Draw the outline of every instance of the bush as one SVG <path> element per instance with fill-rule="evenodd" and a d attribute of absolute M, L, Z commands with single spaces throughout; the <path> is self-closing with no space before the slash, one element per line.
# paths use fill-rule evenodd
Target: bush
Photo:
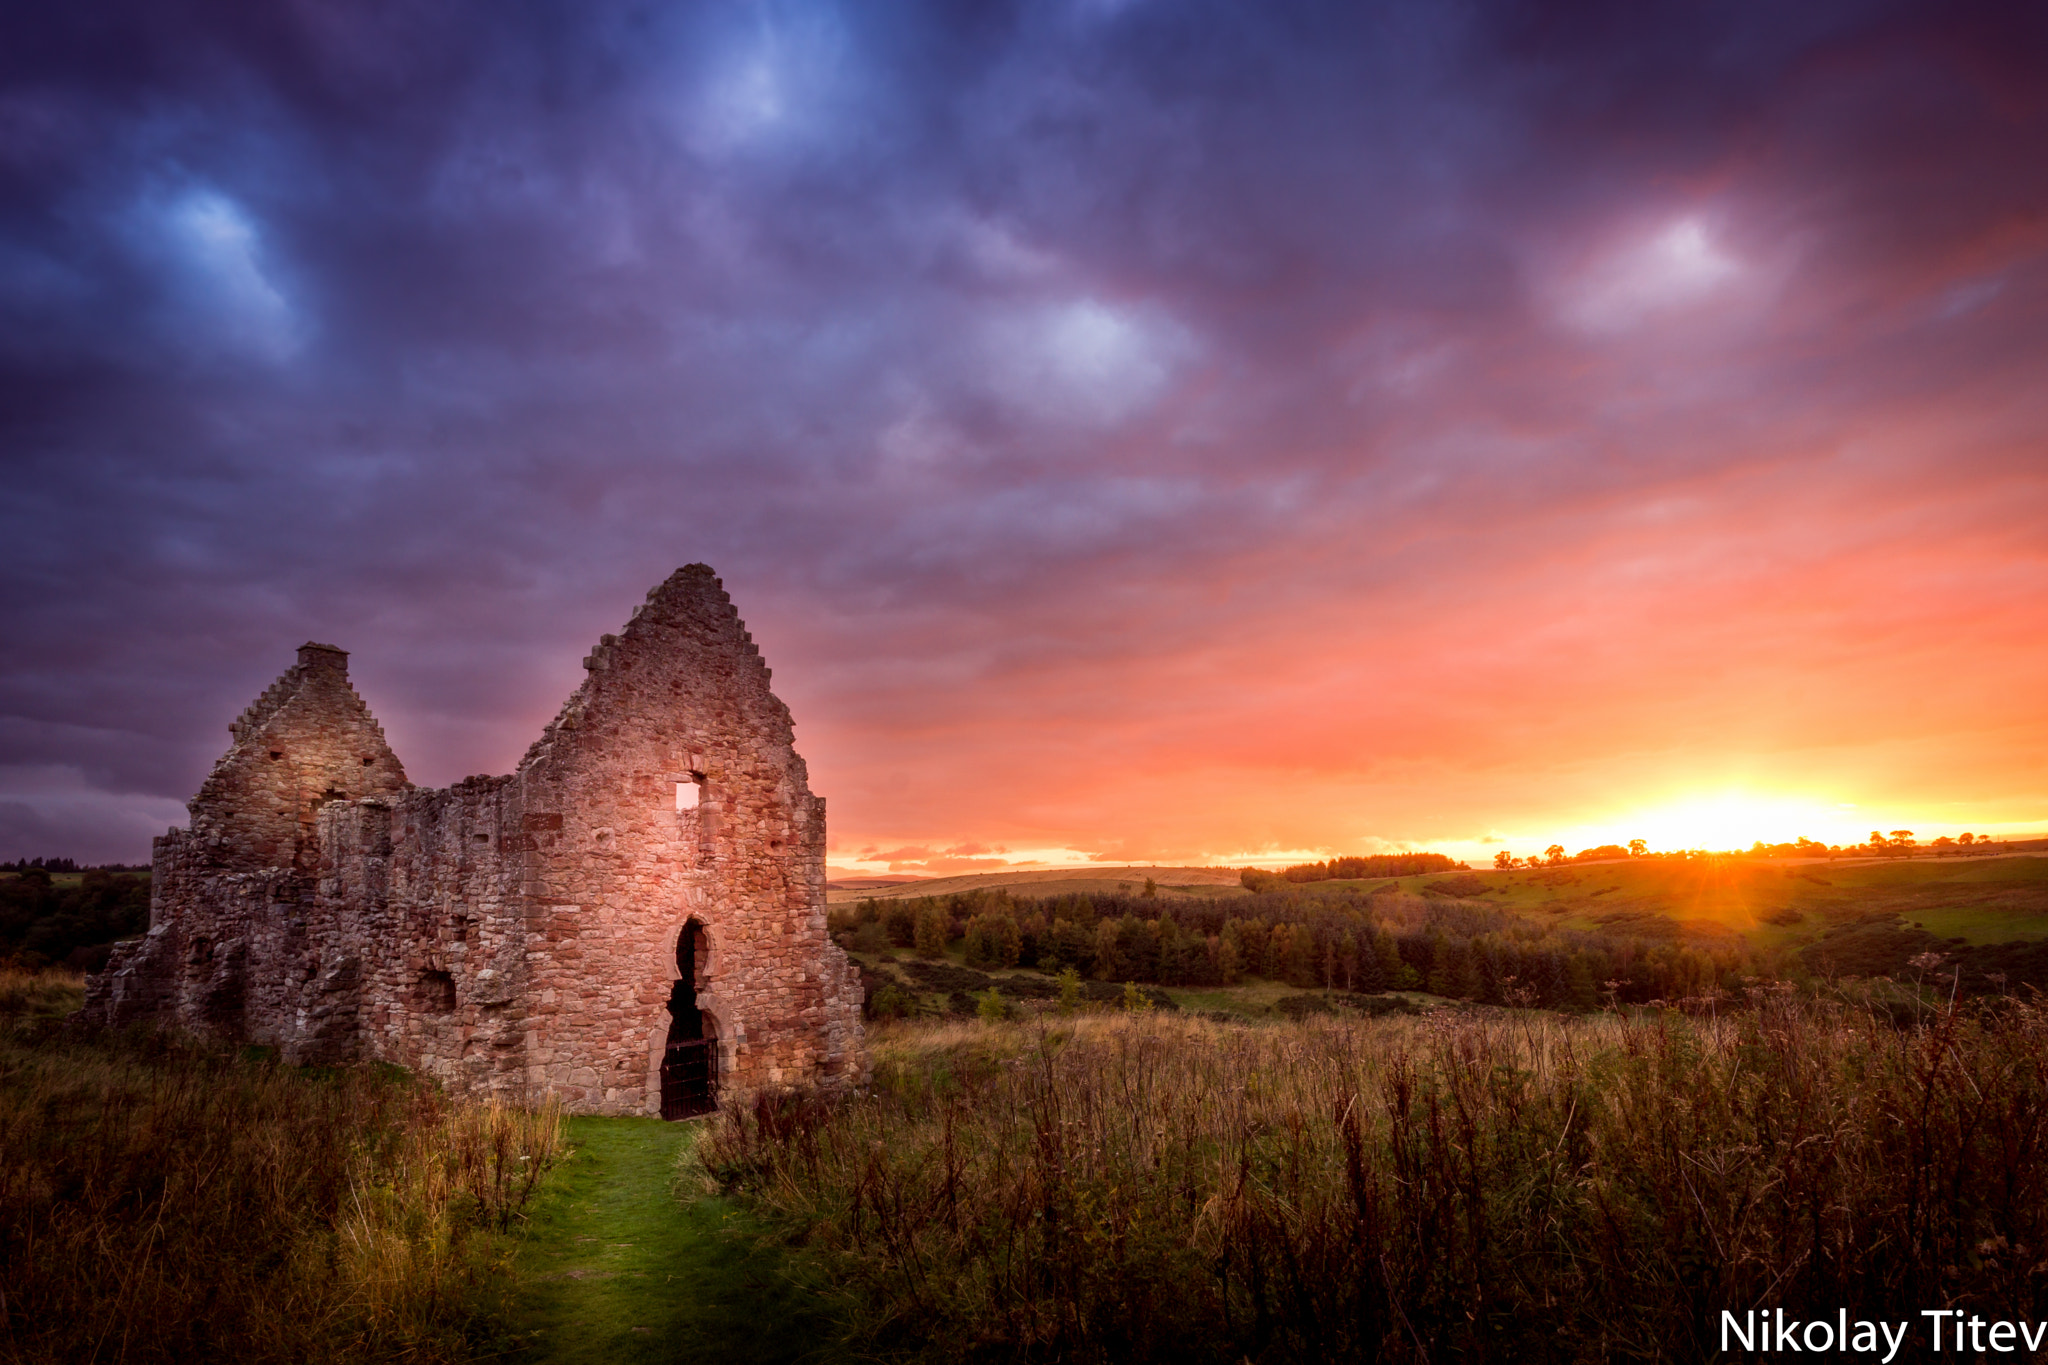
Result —
<path fill-rule="evenodd" d="M 1060 972 L 1058 978 L 1058 1006 L 1060 1014 L 1064 1016 L 1073 1014 L 1081 1002 L 1083 987 L 1079 972 L 1069 966 Z"/>
<path fill-rule="evenodd" d="M 868 1001 L 868 1017 L 879 1019 L 899 1019 L 908 1017 L 916 1012 L 916 999 L 893 983 L 882 986 Z"/>

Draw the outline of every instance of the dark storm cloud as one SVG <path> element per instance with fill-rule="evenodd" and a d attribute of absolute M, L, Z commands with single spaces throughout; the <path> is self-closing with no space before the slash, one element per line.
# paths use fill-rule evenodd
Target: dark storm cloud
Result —
<path fill-rule="evenodd" d="M 582 649 L 677 563 L 717 565 L 796 693 L 885 737 L 1028 711 L 1085 730 L 1068 673 L 1392 595 L 1455 598 L 1489 576 L 1532 582 L 1558 528 L 1836 448 L 1889 411 L 1904 426 L 1944 403 L 1976 415 L 1944 455 L 1990 481 L 2012 476 L 2038 414 L 2048 37 L 2020 6 L 1240 5 L 1075 0 L 1034 5 L 112 5 L 8 18 L 0 57 L 0 453 L 5 462 L 0 758 L 24 815 L 0 819 L 0 855 L 46 852 L 65 776 L 124 805 L 189 795 L 232 715 L 311 637 L 337 641 L 417 779 L 506 766 L 574 683 Z M 888 825 L 875 838 L 934 846 L 1004 830 Z M 1912 483 L 1916 456 L 1865 452 L 1848 474 Z"/>

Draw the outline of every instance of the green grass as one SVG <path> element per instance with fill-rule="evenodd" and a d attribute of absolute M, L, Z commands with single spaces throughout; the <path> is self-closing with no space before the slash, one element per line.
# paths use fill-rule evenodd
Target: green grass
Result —
<path fill-rule="evenodd" d="M 1607 929 L 1632 917 L 1659 916 L 1692 933 L 1741 933 L 1763 948 L 1809 942 L 1831 923 L 1874 912 L 1890 912 L 1923 922 L 1930 932 L 1979 943 L 2048 937 L 2048 857 L 2013 856 L 1970 860 L 1927 857 L 1890 861 L 1785 863 L 1741 857 L 1692 862 L 1649 860 L 1487 874 L 1486 902 L 1568 928 Z M 1797 915 L 1797 923 L 1773 923 Z"/>
<path fill-rule="evenodd" d="M 632 1362 L 718 1361 L 787 1362 L 835 1360 L 832 1321 L 820 1296 L 786 1276 L 784 1253 L 759 1244 L 756 1226 L 727 1200 L 677 1190 L 679 1164 L 703 1127 L 642 1118 L 577 1117 L 566 1123 L 572 1149 L 536 1202 L 516 1264 L 522 1278 L 521 1310 L 511 1327 L 522 1346 L 518 1359 L 541 1365 L 628 1365 Z"/>

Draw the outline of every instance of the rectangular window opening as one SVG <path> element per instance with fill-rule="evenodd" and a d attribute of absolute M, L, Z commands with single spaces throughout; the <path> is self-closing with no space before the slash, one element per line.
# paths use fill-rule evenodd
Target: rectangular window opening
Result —
<path fill-rule="evenodd" d="M 694 780 L 676 782 L 676 809 L 680 811 L 693 810 L 699 806 L 701 795 L 701 784 Z"/>

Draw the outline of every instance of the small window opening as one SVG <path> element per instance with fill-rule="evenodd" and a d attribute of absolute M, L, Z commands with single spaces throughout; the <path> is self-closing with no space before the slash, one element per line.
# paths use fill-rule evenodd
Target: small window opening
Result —
<path fill-rule="evenodd" d="M 361 761 L 363 766 L 372 766 L 375 762 L 374 756 L 364 756 Z"/>
<path fill-rule="evenodd" d="M 681 811 L 696 809 L 700 804 L 702 789 L 701 784 L 697 779 L 676 782 L 676 810 Z"/>
<path fill-rule="evenodd" d="M 277 750 L 271 750 L 268 757 L 273 761 L 280 760 L 283 756 L 283 751 Z"/>
<path fill-rule="evenodd" d="M 453 1012 L 456 1007 L 456 988 L 451 972 L 430 969 L 422 972 L 416 988 L 417 1007 L 427 1012 L 443 1014 Z"/>
<path fill-rule="evenodd" d="M 490 842 L 490 836 L 486 833 L 479 833 L 472 836 L 476 842 L 487 844 Z"/>

